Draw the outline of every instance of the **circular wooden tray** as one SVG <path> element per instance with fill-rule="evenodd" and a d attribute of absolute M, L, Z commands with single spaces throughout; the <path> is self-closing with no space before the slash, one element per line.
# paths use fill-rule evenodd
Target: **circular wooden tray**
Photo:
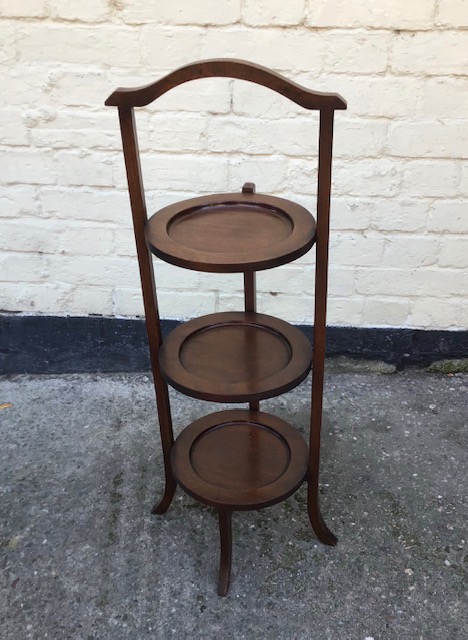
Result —
<path fill-rule="evenodd" d="M 194 498 L 211 506 L 242 510 L 255 509 L 272 505 L 285 499 L 297 489 L 305 478 L 308 462 L 308 447 L 301 435 L 289 424 L 279 418 L 264 413 L 238 409 L 218 412 L 201 418 L 184 429 L 175 442 L 172 452 L 172 466 L 175 478 L 185 491 Z"/>
<path fill-rule="evenodd" d="M 203 316 L 189 321 L 179 326 L 164 340 L 160 352 L 160 365 L 164 376 L 172 386 L 187 395 L 206 400 L 225 402 L 242 402 L 261 399 L 278 395 L 293 388 L 305 378 L 311 367 L 312 349 L 308 340 L 300 330 L 277 318 L 252 312 L 227 312 Z"/>
<path fill-rule="evenodd" d="M 179 266 L 200 271 L 221 272 L 234 272 L 265 269 L 284 264 L 299 257 L 308 251 L 315 241 L 316 224 L 312 215 L 303 207 L 287 200 L 262 194 L 244 193 L 218 194 L 186 200 L 163 208 L 148 220 L 145 227 L 146 242 L 154 254 L 166 261 Z"/>

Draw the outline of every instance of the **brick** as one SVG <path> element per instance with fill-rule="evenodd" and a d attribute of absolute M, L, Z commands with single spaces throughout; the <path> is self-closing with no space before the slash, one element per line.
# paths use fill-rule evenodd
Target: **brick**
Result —
<path fill-rule="evenodd" d="M 113 247 L 113 251 L 116 256 L 130 256 L 136 258 L 136 246 L 133 229 L 120 227 L 114 230 Z"/>
<path fill-rule="evenodd" d="M 388 148 L 390 155 L 405 157 L 464 158 L 468 158 L 468 121 L 441 121 L 434 122 L 415 122 L 395 123 L 390 126 L 388 141 Z"/>
<path fill-rule="evenodd" d="M 331 230 L 361 230 L 369 227 L 375 210 L 381 200 L 366 200 L 348 197 L 344 198 L 332 197 L 330 218 Z M 393 203 L 391 208 L 395 209 Z"/>
<path fill-rule="evenodd" d="M 336 112 L 336 125 L 343 119 L 351 120 L 356 116 L 368 116 L 384 118 L 406 117 L 413 118 L 418 107 L 422 87 L 423 79 L 406 76 L 381 76 L 337 75 L 327 74 L 314 80 L 306 76 L 298 78 L 301 82 L 318 90 L 338 93 L 346 99 L 348 106 L 346 113 Z"/>
<path fill-rule="evenodd" d="M 65 309 L 69 315 L 77 315 L 100 314 L 111 315 L 112 309 L 111 289 L 102 287 L 89 287 L 83 286 L 77 287 L 69 284 L 53 282 L 43 282 L 39 284 L 33 283 L 22 283 L 20 289 L 17 283 L 3 283 L 0 292 L 0 310 L 5 311 L 44 313 L 61 315 Z"/>
<path fill-rule="evenodd" d="M 149 26 L 144 26 L 141 32 L 141 42 L 142 60 L 143 64 L 146 69 L 171 70 L 200 58 L 200 52 L 203 35 L 203 30 L 189 27 L 171 28 Z"/>
<path fill-rule="evenodd" d="M 303 108 L 281 95 L 268 88 L 248 82 L 240 81 L 233 81 L 233 112 L 238 115 L 247 116 L 253 118 L 261 118 L 270 119 L 285 118 L 297 115 L 303 115 L 307 113 Z M 288 79 L 293 79 L 292 74 L 290 74 Z M 310 119 L 314 118 L 312 113 Z"/>
<path fill-rule="evenodd" d="M 460 300 L 460 315 L 458 325 L 456 328 L 466 330 L 466 319 L 468 316 L 468 301 L 465 297 Z"/>
<path fill-rule="evenodd" d="M 216 295 L 212 292 L 200 292 L 196 293 L 192 292 L 177 292 L 161 290 L 158 295 L 161 317 L 169 319 L 186 319 L 203 315 L 214 313 L 216 308 Z"/>
<path fill-rule="evenodd" d="M 206 143 L 209 150 L 215 152 L 238 152 L 255 155 L 282 153 L 286 155 L 306 155 L 317 152 L 317 132 L 315 123 L 312 119 L 302 118 L 276 120 L 272 121 L 249 118 L 218 117 L 209 120 L 206 132 Z"/>
<path fill-rule="evenodd" d="M 383 256 L 385 243 L 383 238 L 375 234 L 362 234 L 340 233 L 336 232 L 330 237 L 330 260 L 335 265 L 365 266 L 380 265 Z"/>
<path fill-rule="evenodd" d="M 112 29 L 101 26 L 99 28 L 80 26 L 49 25 L 41 22 L 34 30 L 23 28 L 18 34 L 18 53 L 20 61 L 35 63 L 47 62 L 56 63 L 58 56 L 61 63 L 79 64 L 81 68 L 84 64 L 107 65 L 138 68 L 141 64 L 140 55 L 139 32 L 133 28 L 113 27 Z"/>
<path fill-rule="evenodd" d="M 131 215 L 128 195 L 125 191 L 83 189 L 60 187 L 47 187 L 41 189 L 40 198 L 42 209 L 44 215 L 58 218 L 86 220 L 97 222 L 114 222 L 120 225 L 131 224 Z"/>
<path fill-rule="evenodd" d="M 0 64 L 10 64 L 14 62 L 16 55 L 16 24 L 13 22 L 9 23 L 0 24 Z"/>
<path fill-rule="evenodd" d="M 135 288 L 115 287 L 112 292 L 112 311 L 114 315 L 125 316 L 144 316 L 144 309 L 141 288 Z"/>
<path fill-rule="evenodd" d="M 146 196 L 148 215 L 149 216 L 166 206 L 185 200 L 198 196 L 197 193 L 193 191 L 189 192 L 177 191 L 168 191 L 146 190 Z"/>
<path fill-rule="evenodd" d="M 466 237 L 461 238 L 445 237 L 442 240 L 442 246 L 439 259 L 439 265 L 443 267 L 451 267 L 468 269 L 468 238 Z"/>
<path fill-rule="evenodd" d="M 351 299 L 347 298 L 334 298 L 329 300 L 327 315 L 327 321 L 329 325 L 342 326 L 358 326 L 363 324 L 363 314 L 364 298 L 356 296 Z"/>
<path fill-rule="evenodd" d="M 55 165 L 52 157 L 46 153 L 42 153 L 38 150 L 28 149 L 12 149 L 7 152 L 4 152 L 0 158 L 0 164 L 2 168 L 0 175 L 0 181 L 4 184 L 53 184 L 56 180 Z"/>
<path fill-rule="evenodd" d="M 372 209 L 370 226 L 374 229 L 380 231 L 394 231 L 411 232 L 425 230 L 430 203 L 419 198 L 412 200 L 406 199 L 399 199 L 397 205 L 394 200 L 376 199 L 375 201 L 367 203 Z"/>
<path fill-rule="evenodd" d="M 312 195 L 316 195 L 317 185 L 317 161 L 314 157 L 313 159 L 299 159 L 289 160 L 288 165 L 287 183 L 287 188 L 294 193 L 300 193 Z"/>
<path fill-rule="evenodd" d="M 468 203 L 464 201 L 450 200 L 436 200 L 430 206 L 427 227 L 429 231 L 452 233 L 468 233 Z"/>
<path fill-rule="evenodd" d="M 113 174 L 110 157 L 107 154 L 79 152 L 75 151 L 60 151 L 55 154 L 57 171 L 57 180 L 60 185 L 69 186 L 73 185 L 80 186 L 111 186 L 113 183 Z"/>
<path fill-rule="evenodd" d="M 408 299 L 373 297 L 369 297 L 364 300 L 363 313 L 363 321 L 367 326 L 378 327 L 403 327 L 408 326 L 408 320 L 410 303 Z"/>
<path fill-rule="evenodd" d="M 363 2 L 359 0 L 338 0 L 332 3 L 309 1 L 306 22 L 311 27 L 347 27 L 351 28 L 362 27 L 397 29 L 431 29 L 433 22 L 435 0 L 413 0 L 410 5 L 404 0 L 393 0 L 385 3 L 377 2 Z"/>
<path fill-rule="evenodd" d="M 243 183 L 250 181 L 255 183 L 257 188 L 257 193 L 272 193 L 280 191 L 284 186 L 286 181 L 287 163 L 281 159 L 264 157 L 256 158 L 247 156 L 243 157 L 234 157 L 229 159 L 228 174 L 228 190 L 235 192 L 241 191 Z"/>
<path fill-rule="evenodd" d="M 50 281 L 61 281 L 69 284 L 111 287 L 118 286 L 136 288 L 140 286 L 138 263 L 134 259 L 122 257 L 110 257 L 78 255 L 56 255 L 48 256 L 49 274 Z"/>
<path fill-rule="evenodd" d="M 55 19 L 90 22 L 95 23 L 102 22 L 110 17 L 111 9 L 111 4 L 105 0 L 82 0 L 78 3 L 72 3 L 67 0 L 48 0 L 48 5 L 51 17 Z"/>
<path fill-rule="evenodd" d="M 264 29 L 258 30 L 243 28 L 244 29 L 214 30 L 208 31 L 204 37 L 201 52 L 201 58 L 208 58 L 219 57 L 221 52 L 224 57 L 240 57 L 266 66 L 273 69 L 287 71 L 308 70 L 313 69 L 317 72 L 321 70 L 325 52 L 327 47 L 326 42 L 321 35 L 304 29 L 300 29 L 291 31 L 275 29 Z"/>
<path fill-rule="evenodd" d="M 384 148 L 387 141 L 388 122 L 385 120 L 365 120 L 337 118 L 334 148 L 334 157 L 374 157 L 383 155 Z"/>
<path fill-rule="evenodd" d="M 114 233 L 112 229 L 105 227 L 75 225 L 63 231 L 60 235 L 58 246 L 60 253 L 67 255 L 73 254 L 82 255 L 111 255 L 114 245 Z"/>
<path fill-rule="evenodd" d="M 464 74 L 468 73 L 468 63 L 466 53 L 468 49 L 468 32 L 447 32 L 419 33 L 402 33 L 394 40 L 391 55 L 391 67 L 394 72 L 430 75 Z"/>
<path fill-rule="evenodd" d="M 466 162 L 461 165 L 461 178 L 459 188 L 459 194 L 466 199 L 468 196 L 468 167 L 466 163 Z"/>
<path fill-rule="evenodd" d="M 136 2 L 133 0 L 119 0 L 117 6 L 118 16 L 125 22 L 129 24 L 135 24 L 156 23 L 160 21 L 160 16 L 161 4 L 160 0 L 148 0 Z"/>
<path fill-rule="evenodd" d="M 72 71 L 62 68 L 53 68 L 48 70 L 45 89 L 54 103 L 63 106 L 70 107 L 79 107 L 81 112 L 85 106 L 97 107 L 101 108 L 105 98 L 110 91 L 109 81 L 104 70 L 97 68 L 83 67 Z M 113 116 L 117 122 L 116 112 Z"/>
<path fill-rule="evenodd" d="M 142 155 L 142 170 L 146 188 L 151 189 L 163 186 L 169 190 L 204 192 L 221 191 L 226 188 L 227 180 L 227 161 L 220 157 L 198 156 L 193 155 L 155 154 Z M 119 172 L 119 177 L 114 179 L 117 186 L 126 187 L 126 180 L 123 174 L 122 158 L 118 157 L 115 162 Z"/>
<path fill-rule="evenodd" d="M 353 295 L 355 292 L 354 282 L 355 278 L 353 269 L 343 268 L 340 266 L 334 266 L 340 264 L 339 262 L 331 261 L 329 269 L 329 282 L 328 289 L 330 297 L 340 297 Z"/>
<path fill-rule="evenodd" d="M 217 311 L 221 312 L 240 311 L 244 310 L 244 298 L 243 294 L 226 293 L 220 293 L 218 299 L 218 304 Z"/>
<path fill-rule="evenodd" d="M 45 0 L 21 0 L 21 3 L 16 0 L 0 0 L 0 17 L 22 18 L 43 17 L 48 14 Z"/>
<path fill-rule="evenodd" d="M 22 117 L 25 123 L 28 128 L 43 125 L 56 119 L 57 117 L 57 111 L 55 108 L 48 106 L 43 106 L 30 109 L 26 109 L 21 112 Z"/>
<path fill-rule="evenodd" d="M 438 26 L 453 27 L 468 27 L 468 3 L 464 0 L 441 0 L 438 4 L 438 8 L 436 16 L 435 23 Z"/>
<path fill-rule="evenodd" d="M 21 114 L 17 108 L 12 109 L 10 108 L 2 109 L 2 125 L 0 135 L 0 140 L 2 144 L 15 146 L 26 145 L 29 143 L 26 128 L 21 118 Z"/>
<path fill-rule="evenodd" d="M 410 304 L 410 309 L 409 322 L 411 326 L 424 329 L 430 328 L 453 329 L 464 328 L 466 325 L 463 319 L 460 327 L 461 305 L 461 301 L 450 299 L 446 297 L 425 297 L 411 299 Z"/>
<path fill-rule="evenodd" d="M 274 295 L 267 293 L 258 296 L 258 308 L 259 312 L 278 317 L 288 322 L 300 324 L 313 322 L 314 304 L 312 296 L 306 296 L 298 297 L 293 295 L 281 294 Z"/>
<path fill-rule="evenodd" d="M 109 316 L 114 314 L 112 296 L 112 290 L 110 286 L 104 287 L 99 284 L 99 286 L 85 286 L 81 285 L 72 289 L 67 304 L 67 312 L 74 315 L 79 315 L 100 314 Z"/>
<path fill-rule="evenodd" d="M 59 230 L 52 224 L 45 221 L 39 222 L 33 222 L 29 220 L 18 220 L 2 223 L 2 232 L 0 236 L 0 250 L 19 252 L 30 252 L 53 253 L 57 250 L 58 244 Z"/>
<path fill-rule="evenodd" d="M 241 0 L 208 0 L 188 2 L 181 0 L 172 0 L 172 2 L 163 3 L 159 3 L 159 15 L 164 21 L 176 24 L 191 25 L 224 25 L 236 23 L 240 20 L 241 8 Z"/>
<path fill-rule="evenodd" d="M 199 286 L 200 290 L 214 291 L 219 295 L 228 292 L 228 296 L 235 293 L 242 294 L 242 301 L 244 300 L 243 295 L 244 289 L 243 278 L 243 274 L 239 273 L 211 273 L 206 272 L 200 273 Z M 237 310 L 243 310 L 243 301 L 242 304 Z"/>
<path fill-rule="evenodd" d="M 28 282 L 42 282 L 48 279 L 50 274 L 49 265 L 50 256 L 39 254 L 35 255 L 31 254 L 26 259 L 23 253 L 5 253 L 0 253 L 0 271 L 3 281 L 19 283 Z"/>
<path fill-rule="evenodd" d="M 250 26 L 263 26 L 278 25 L 283 26 L 296 25 L 302 22 L 305 16 L 305 0 L 290 0 L 287 2 L 280 0 L 244 0 L 242 15 L 243 22 Z"/>
<path fill-rule="evenodd" d="M 51 314 L 59 314 L 63 313 L 63 309 L 69 309 L 70 298 L 74 287 L 63 283 L 59 283 L 43 282 L 39 284 L 35 283 L 26 283 L 22 282 L 20 287 L 15 283 L 2 283 L 0 290 L 0 310 L 10 312 L 30 312 L 38 313 L 45 312 Z"/>
<path fill-rule="evenodd" d="M 205 135 L 205 131 L 209 123 L 209 119 L 202 115 L 197 115 L 187 112 L 177 114 L 157 113 L 150 114 L 148 125 L 150 146 L 154 151 L 187 152 L 194 152 L 201 151 L 206 148 Z"/>
<path fill-rule="evenodd" d="M 154 259 L 154 270 L 156 282 L 158 287 L 165 290 L 187 291 L 197 291 L 201 289 L 200 284 L 201 276 L 199 272 L 192 270 L 185 269 L 166 263 L 159 259 Z"/>
<path fill-rule="evenodd" d="M 388 52 L 392 36 L 387 32 L 369 32 L 363 33 L 336 31 L 331 34 L 327 34 L 327 42 L 333 37 L 333 46 L 328 46 L 325 59 L 325 70 L 334 73 L 350 73 L 354 74 L 377 73 L 385 71 L 388 65 Z"/>
<path fill-rule="evenodd" d="M 337 195 L 376 196 L 385 197 L 394 196 L 397 192 L 400 181 L 400 173 L 395 163 L 389 161 L 385 159 L 362 160 L 345 162 L 335 162 L 332 179 L 333 183 L 333 192 Z"/>
<path fill-rule="evenodd" d="M 446 119 L 448 118 L 461 119 L 466 117 L 466 110 L 461 96 L 468 94 L 468 78 L 457 77 L 441 78 L 429 78 L 424 79 L 417 99 L 415 103 L 416 107 L 414 117 L 428 119 Z"/>
<path fill-rule="evenodd" d="M 446 160 L 438 160 L 437 162 L 425 161 L 419 161 L 409 162 L 403 169 L 402 192 L 406 196 L 423 196 L 446 197 L 456 195 L 460 177 L 460 168 L 458 163 Z"/>
<path fill-rule="evenodd" d="M 56 149 L 79 148 L 90 149 L 94 148 L 120 151 L 122 147 L 118 121 L 114 114 L 109 111 L 100 113 L 82 108 L 81 110 L 63 110 L 59 112 L 49 110 L 30 110 L 25 112 L 25 121 L 29 125 L 31 137 L 34 144 L 39 147 L 48 147 Z M 147 149 L 149 144 L 142 135 L 141 149 Z M 38 115 L 41 111 L 47 113 L 42 118 Z"/>
<path fill-rule="evenodd" d="M 131 0 L 120 0 L 119 5 L 120 14 L 123 20 L 130 24 L 143 24 L 148 23 L 152 24 L 156 22 L 189 25 L 223 25 L 237 22 L 240 18 L 240 6 L 241 0 L 208 0 L 187 2 L 183 0 L 175 0 L 166 3 L 159 0 L 147 0 L 143 2 L 135 2 Z"/>
<path fill-rule="evenodd" d="M 304 293 L 310 292 L 313 282 L 313 275 L 311 269 L 309 274 L 306 269 L 301 266 L 288 264 L 279 269 L 275 269 L 262 271 L 257 274 L 257 291 L 260 293 L 267 293 L 272 292 L 300 296 Z"/>
<path fill-rule="evenodd" d="M 437 263 L 440 247 L 440 240 L 436 237 L 397 235 L 385 237 L 385 251 L 379 266 L 385 266 L 403 268 L 426 267 Z"/>
<path fill-rule="evenodd" d="M 409 296 L 416 297 L 433 296 L 436 291 L 446 295 L 465 296 L 468 285 L 468 271 L 463 271 L 459 269 L 443 269 L 435 266 L 426 268 L 410 269 L 386 268 L 356 268 L 356 291 L 363 295 L 379 295 L 401 297 Z"/>
<path fill-rule="evenodd" d="M 47 69 L 36 65 L 32 68 L 27 64 L 22 64 L 16 63 L 0 68 L 0 86 L 8 86 L 8 105 L 11 107 L 18 105 L 26 107 L 39 102 L 43 103 L 47 101 L 46 89 L 47 81 Z M 1 36 L 1 25 L 0 27 L 0 38 Z"/>
<path fill-rule="evenodd" d="M 37 197 L 37 191 L 35 187 L 31 186 L 15 184 L 7 188 L 0 189 L 0 217 L 9 218 L 34 216 L 39 213 L 39 201 Z"/>
<path fill-rule="evenodd" d="M 101 150 L 106 149 L 116 151 L 121 150 L 121 144 L 116 136 L 113 132 L 90 129 L 67 129 L 55 130 L 47 128 L 36 128 L 31 131 L 31 138 L 34 145 L 39 148 L 46 147 L 52 149 L 59 149 L 80 148 L 84 150 L 96 149 Z M 147 143 L 141 148 L 147 148 Z"/>

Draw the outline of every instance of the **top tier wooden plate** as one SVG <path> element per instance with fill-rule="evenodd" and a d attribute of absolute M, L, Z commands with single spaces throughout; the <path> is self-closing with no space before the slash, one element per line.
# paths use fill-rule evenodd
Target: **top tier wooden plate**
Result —
<path fill-rule="evenodd" d="M 145 232 L 147 244 L 153 253 L 167 262 L 189 269 L 212 272 L 237 272 L 267 269 L 292 261 L 307 252 L 315 242 L 316 223 L 312 215 L 304 207 L 284 199 L 261 194 L 245 193 L 218 194 L 190 199 L 165 207 L 151 217 L 146 223 Z"/>

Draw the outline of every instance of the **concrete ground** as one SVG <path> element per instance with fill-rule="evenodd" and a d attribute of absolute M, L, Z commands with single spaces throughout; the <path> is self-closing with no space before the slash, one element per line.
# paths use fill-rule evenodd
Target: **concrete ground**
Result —
<path fill-rule="evenodd" d="M 0 380 L 0 639 L 21 640 L 28 638 L 119 639 L 178 638 L 360 640 L 370 639 L 468 639 L 467 422 L 468 375 L 432 374 L 416 371 L 388 375 L 331 370 L 327 376 L 324 415 L 325 422 L 322 461 L 322 509 L 327 522 L 340 539 L 337 548 L 328 548 L 317 542 L 307 522 L 305 486 L 283 503 L 259 512 L 235 513 L 233 574 L 228 598 L 216 596 L 218 553 L 217 525 L 212 511 L 179 492 L 166 516 L 152 516 L 149 510 L 164 486 L 151 380 L 143 374 L 38 376 L 7 377 Z M 262 404 L 262 408 L 285 418 L 306 434 L 311 382 L 306 382 L 293 392 Z M 215 407 L 173 394 L 176 430 Z"/>

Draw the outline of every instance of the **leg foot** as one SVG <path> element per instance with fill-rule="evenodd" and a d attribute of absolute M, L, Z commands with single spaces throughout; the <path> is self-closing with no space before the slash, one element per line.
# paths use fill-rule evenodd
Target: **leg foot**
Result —
<path fill-rule="evenodd" d="M 232 549 L 232 511 L 218 510 L 220 538 L 220 563 L 218 585 L 217 593 L 221 596 L 226 596 L 229 588 L 231 571 Z"/>
<path fill-rule="evenodd" d="M 311 525 L 318 539 L 324 544 L 331 546 L 335 546 L 337 543 L 337 538 L 328 528 L 321 514 L 319 505 L 318 494 L 318 487 L 312 487 L 309 482 L 308 493 L 308 514 Z"/>
<path fill-rule="evenodd" d="M 160 515 L 165 513 L 169 507 L 173 499 L 177 484 L 176 483 L 172 476 L 170 477 L 166 477 L 166 481 L 164 494 L 160 502 L 155 504 L 152 509 L 150 513 Z"/>

